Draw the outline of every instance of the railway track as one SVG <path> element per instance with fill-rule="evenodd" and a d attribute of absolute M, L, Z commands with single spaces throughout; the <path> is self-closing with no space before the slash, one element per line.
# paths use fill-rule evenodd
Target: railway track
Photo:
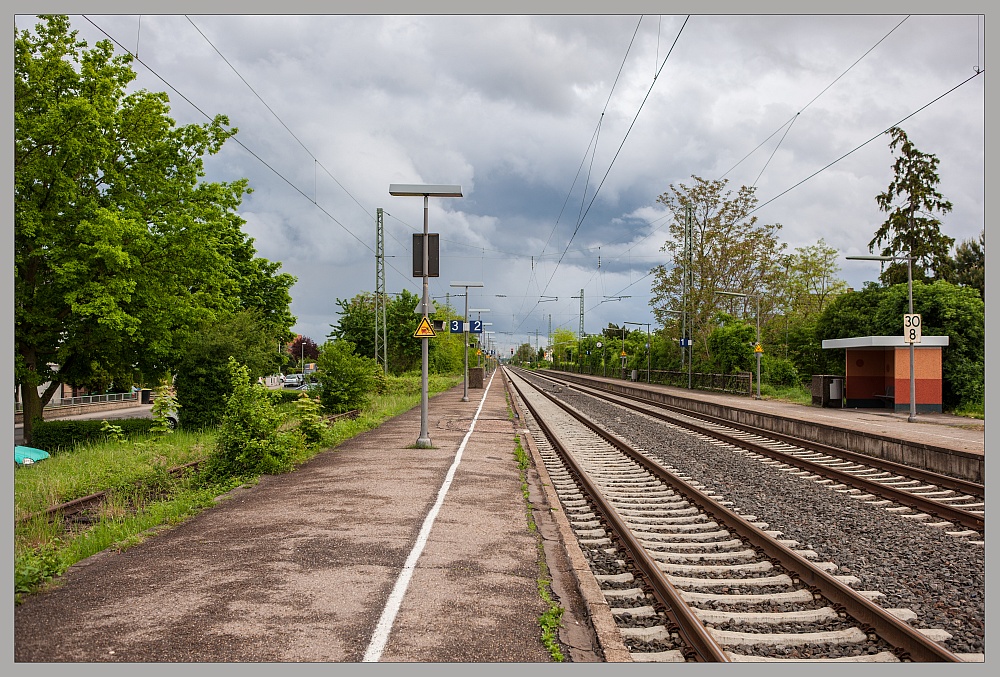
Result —
<path fill-rule="evenodd" d="M 538 445 L 563 506 L 601 585 L 635 661 L 750 661 L 796 659 L 856 661 L 962 661 L 937 641 L 947 639 L 947 632 L 912 628 L 908 621 L 914 615 L 905 609 L 885 610 L 870 600 L 876 593 L 851 590 L 854 578 L 837 576 L 835 563 L 811 561 L 816 555 L 770 530 L 755 518 L 727 506 L 704 487 L 651 461 L 622 440 L 589 422 L 585 417 L 514 375 L 513 382 L 528 411 L 526 418 L 545 433 Z"/>
<path fill-rule="evenodd" d="M 846 450 L 689 411 L 642 398 L 613 393 L 601 388 L 579 385 L 546 374 L 545 378 L 564 387 L 593 396 L 690 431 L 695 434 L 742 449 L 761 458 L 785 465 L 787 469 L 827 484 L 829 488 L 898 513 L 900 517 L 931 527 L 946 529 L 949 535 L 976 539 L 981 545 L 985 526 L 985 485 L 959 479 Z"/>

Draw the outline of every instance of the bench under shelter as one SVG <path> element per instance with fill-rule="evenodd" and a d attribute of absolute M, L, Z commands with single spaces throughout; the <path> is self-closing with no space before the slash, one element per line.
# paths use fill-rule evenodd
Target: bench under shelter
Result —
<path fill-rule="evenodd" d="M 905 343 L 903 336 L 868 336 L 862 337 L 822 340 L 822 349 L 845 349 L 844 406 L 848 408 L 888 408 L 898 412 L 907 412 L 910 408 L 910 367 L 909 344 Z M 917 412 L 942 412 L 942 349 L 949 345 L 949 336 L 923 336 L 920 343 L 914 345 L 914 375 Z"/>

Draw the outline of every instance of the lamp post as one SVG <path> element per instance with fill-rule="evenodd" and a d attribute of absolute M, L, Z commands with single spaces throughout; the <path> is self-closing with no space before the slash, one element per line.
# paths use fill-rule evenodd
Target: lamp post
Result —
<path fill-rule="evenodd" d="M 464 372 L 463 393 L 462 402 L 469 402 L 468 391 L 468 316 L 469 312 L 468 301 L 468 289 L 471 287 L 483 287 L 483 282 L 451 282 L 450 287 L 463 287 L 465 290 L 465 312 L 463 318 L 464 361 Z"/>
<path fill-rule="evenodd" d="M 429 244 L 428 231 L 429 197 L 463 197 L 461 185 L 419 184 L 389 184 L 389 193 L 393 196 L 423 196 L 423 249 L 422 282 L 422 299 L 421 304 L 422 316 L 426 319 L 430 309 L 429 290 Z M 421 340 L 421 366 L 422 370 L 421 385 L 421 431 L 416 443 L 416 448 L 430 448 L 432 444 L 429 436 L 428 413 L 428 369 L 429 339 L 424 336 Z"/>
<path fill-rule="evenodd" d="M 482 308 L 470 308 L 469 312 L 477 312 L 477 319 L 480 324 L 480 334 L 482 331 L 483 324 L 481 320 L 481 314 L 484 312 L 490 312 L 490 309 Z M 482 346 L 482 342 L 481 338 L 477 338 L 477 348 L 481 353 Z M 481 355 L 477 355 L 477 368 L 481 366 L 481 361 L 480 359 Z"/>
<path fill-rule="evenodd" d="M 908 279 L 908 302 L 909 314 L 913 316 L 912 264 L 913 258 L 911 249 L 911 256 L 850 256 L 844 257 L 848 260 L 902 261 L 903 260 L 907 261 Z M 915 375 L 914 344 L 911 340 L 909 343 L 909 385 L 910 392 L 909 396 L 910 408 L 908 418 L 908 422 L 915 422 L 917 418 L 915 396 Z"/>
<path fill-rule="evenodd" d="M 754 298 L 756 302 L 756 341 L 755 352 L 756 360 L 757 400 L 761 399 L 760 383 L 761 363 L 761 353 L 757 350 L 756 346 L 760 346 L 760 295 L 756 294 L 722 291 L 715 291 L 716 294 L 748 298 Z"/>

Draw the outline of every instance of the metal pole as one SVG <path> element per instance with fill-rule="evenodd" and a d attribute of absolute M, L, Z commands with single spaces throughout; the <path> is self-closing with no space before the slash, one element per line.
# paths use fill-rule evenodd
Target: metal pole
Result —
<path fill-rule="evenodd" d="M 432 444 L 429 434 L 428 413 L 428 400 L 429 340 L 426 336 L 421 341 L 421 431 L 416 444 L 417 448 L 430 448 Z M 429 196 L 424 194 L 423 247 L 422 315 L 426 317 L 429 310 L 429 253 L 428 238 Z"/>
<path fill-rule="evenodd" d="M 910 342 L 909 346 L 910 370 L 910 412 L 908 418 L 908 422 L 914 422 L 916 418 L 915 385 L 914 343 Z M 908 282 L 909 314 L 913 314 L 912 274 L 912 248 L 910 254 L 907 260 L 908 270 Z M 911 213 L 911 227 L 912 225 L 912 211 Z"/>
<path fill-rule="evenodd" d="M 650 364 L 651 352 L 650 329 L 650 325 L 648 322 L 647 325 L 647 385 L 650 381 Z"/>
<path fill-rule="evenodd" d="M 757 399 L 761 400 L 761 386 L 760 382 L 761 374 L 761 353 L 755 351 L 757 366 Z M 756 307 L 757 345 L 760 345 L 760 298 L 759 294 L 756 298 Z"/>
<path fill-rule="evenodd" d="M 463 393 L 462 402 L 469 402 L 468 391 L 468 345 L 469 341 L 468 326 L 468 305 L 469 287 L 465 286 L 465 310 L 463 318 L 464 361 L 464 372 Z"/>

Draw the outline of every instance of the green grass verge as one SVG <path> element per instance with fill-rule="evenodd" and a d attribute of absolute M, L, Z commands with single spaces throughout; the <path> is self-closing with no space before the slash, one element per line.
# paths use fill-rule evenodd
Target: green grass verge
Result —
<path fill-rule="evenodd" d="M 178 524 L 214 504 L 216 498 L 239 485 L 256 482 L 256 478 L 207 482 L 196 472 L 176 477 L 167 472 L 169 468 L 207 459 L 215 444 L 215 431 L 192 432 L 178 431 L 165 436 L 120 442 L 109 441 L 78 446 L 29 467 L 14 470 L 14 514 L 15 604 L 65 572 L 73 564 L 106 549 L 124 550 L 154 534 L 156 530 Z M 420 375 L 389 378 L 389 393 L 373 396 L 358 418 L 339 420 L 326 431 L 323 442 L 307 449 L 295 459 L 296 465 L 420 404 Z M 52 522 L 45 518 L 23 519 L 56 505 L 102 491 L 109 491 L 109 499 L 101 506 L 92 525 L 68 530 L 59 519 Z M 459 375 L 432 375 L 429 379 L 428 391 L 434 395 L 462 382 Z M 292 412 L 294 404 L 277 406 L 278 411 Z"/>
<path fill-rule="evenodd" d="M 558 639 L 558 633 L 564 609 L 553 600 L 551 590 L 551 579 L 545 557 L 544 548 L 533 517 L 533 506 L 530 501 L 527 479 L 527 470 L 531 464 L 530 458 L 521 445 L 520 436 L 515 436 L 514 456 L 518 466 L 521 490 L 525 501 L 526 515 L 529 530 L 535 535 L 538 560 L 539 573 L 536 583 L 539 595 L 548 607 L 539 617 L 539 623 L 541 630 L 541 642 L 555 662 L 565 662 Z"/>

